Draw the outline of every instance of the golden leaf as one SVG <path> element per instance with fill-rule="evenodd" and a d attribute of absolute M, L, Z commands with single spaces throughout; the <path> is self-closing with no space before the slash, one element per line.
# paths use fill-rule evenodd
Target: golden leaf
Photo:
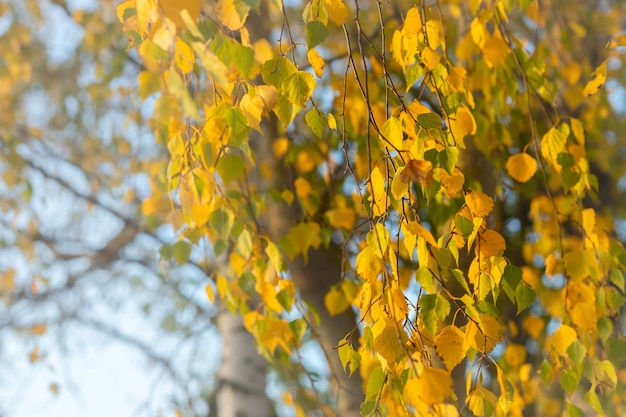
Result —
<path fill-rule="evenodd" d="M 325 62 L 324 60 L 315 49 L 309 49 L 307 53 L 307 57 L 317 77 L 321 78 L 323 74 L 323 69 L 325 66 Z"/>
<path fill-rule="evenodd" d="M 425 368 L 420 376 L 416 378 L 412 378 L 407 381 L 404 391 L 412 404 L 417 405 L 421 402 L 431 405 L 443 403 L 447 399 L 451 397 L 453 393 L 452 379 L 449 373 L 445 370 L 437 368 Z"/>
<path fill-rule="evenodd" d="M 462 172 L 457 168 L 455 168 L 451 176 L 448 172 L 442 169 L 440 171 L 441 184 L 444 186 L 446 194 L 450 197 L 454 196 L 456 194 L 463 189 L 465 178 Z"/>
<path fill-rule="evenodd" d="M 345 5 L 342 0 L 324 0 L 326 4 L 326 8 L 328 12 L 328 15 L 331 21 L 338 25 L 342 25 L 348 15 L 348 11 Z"/>
<path fill-rule="evenodd" d="M 387 195 L 387 191 L 385 187 L 385 179 L 379 167 L 377 165 L 372 172 L 370 180 L 370 194 L 369 199 L 372 204 L 372 211 L 374 216 L 379 216 L 386 212 L 388 202 Z"/>
<path fill-rule="evenodd" d="M 537 164 L 536 160 L 526 153 L 520 153 L 510 157 L 507 161 L 506 168 L 512 178 L 521 183 L 525 183 L 533 177 L 537 170 Z"/>
<path fill-rule="evenodd" d="M 480 352 L 488 353 L 491 352 L 496 345 L 502 338 L 502 329 L 496 317 L 485 315 L 480 315 L 478 324 L 474 321 L 469 321 L 465 333 L 466 339 L 469 345 Z"/>
<path fill-rule="evenodd" d="M 497 37 L 493 37 L 486 41 L 483 46 L 483 50 L 485 58 L 485 60 L 490 67 L 497 67 L 501 65 L 505 60 L 507 56 L 510 52 L 509 48 L 505 41 Z"/>
<path fill-rule="evenodd" d="M 422 160 L 417 160 L 413 159 L 408 161 L 406 165 L 402 171 L 400 175 L 400 180 L 404 183 L 408 183 L 412 181 L 422 184 L 425 183 L 426 179 L 428 178 L 428 174 L 432 171 L 432 164 L 430 161 Z"/>
<path fill-rule="evenodd" d="M 422 52 L 422 59 L 427 69 L 431 71 L 435 69 L 438 64 L 440 60 L 439 54 L 430 47 L 425 47 Z"/>
<path fill-rule="evenodd" d="M 589 81 L 586 85 L 583 91 L 584 96 L 598 95 L 606 80 L 607 76 L 607 67 L 606 61 L 596 68 L 593 74 L 594 78 Z"/>
<path fill-rule="evenodd" d="M 474 118 L 471 112 L 467 107 L 463 106 L 458 109 L 455 114 L 451 116 L 449 121 L 450 125 L 450 130 L 452 134 L 457 141 L 461 141 L 467 136 L 471 134 L 475 134 L 477 129 L 476 123 Z"/>
<path fill-rule="evenodd" d="M 575 330 L 571 327 L 567 325 L 563 324 L 552 334 L 550 340 L 550 345 L 562 356 L 568 356 L 567 351 L 568 347 L 577 339 L 577 335 Z"/>
<path fill-rule="evenodd" d="M 437 335 L 434 340 L 436 351 L 443 361 L 447 368 L 450 371 L 460 363 L 465 356 L 468 348 L 464 333 L 457 327 L 453 325 L 450 325 L 443 328 Z"/>
<path fill-rule="evenodd" d="M 38 323 L 34 325 L 33 325 L 30 330 L 31 334 L 35 336 L 42 336 L 46 331 L 47 327 L 45 323 Z"/>
<path fill-rule="evenodd" d="M 416 221 L 411 221 L 406 226 L 407 230 L 413 234 L 422 238 L 429 244 L 435 247 L 438 247 L 437 241 L 434 238 L 431 232 Z"/>
<path fill-rule="evenodd" d="M 527 356 L 527 350 L 523 345 L 511 343 L 506 347 L 504 355 L 505 360 L 512 366 L 516 368 L 523 364 L 526 360 Z"/>
<path fill-rule="evenodd" d="M 327 220 L 332 227 L 338 229 L 352 230 L 353 227 L 356 220 L 356 214 L 353 208 L 346 207 L 339 207 L 326 211 L 325 215 Z"/>
<path fill-rule="evenodd" d="M 484 193 L 475 191 L 470 193 L 465 196 L 465 201 L 471 212 L 473 216 L 478 217 L 486 217 L 492 211 L 494 204 L 493 199 Z"/>
<path fill-rule="evenodd" d="M 383 264 L 381 259 L 375 253 L 371 247 L 367 246 L 357 255 L 356 262 L 356 270 L 358 274 L 368 282 L 374 282 L 383 269 Z"/>
<path fill-rule="evenodd" d="M 345 296 L 341 290 L 337 288 L 333 288 L 325 295 L 324 302 L 325 306 L 328 312 L 332 317 L 343 312 L 348 308 L 349 308 L 349 304 Z"/>
<path fill-rule="evenodd" d="M 175 60 L 176 64 L 182 73 L 186 74 L 192 71 L 195 60 L 194 54 L 191 48 L 182 40 L 178 37 L 176 37 L 175 44 Z"/>
<path fill-rule="evenodd" d="M 479 242 L 477 246 L 482 254 L 487 257 L 497 256 L 506 249 L 506 244 L 504 238 L 497 232 L 493 230 L 489 229 L 479 234 Z"/>
<path fill-rule="evenodd" d="M 222 24 L 231 30 L 239 30 L 244 24 L 248 16 L 250 7 L 248 6 L 241 8 L 246 3 L 242 2 L 236 2 L 239 4 L 235 4 L 236 0 L 219 0 L 215 7 L 215 13 Z M 239 14 L 243 12 L 243 15 Z"/>

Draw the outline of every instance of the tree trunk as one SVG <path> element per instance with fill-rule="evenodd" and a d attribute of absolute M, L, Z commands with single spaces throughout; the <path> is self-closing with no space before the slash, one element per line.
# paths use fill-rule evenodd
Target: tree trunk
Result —
<path fill-rule="evenodd" d="M 225 306 L 223 301 L 218 299 L 218 305 L 217 326 L 222 337 L 223 343 L 220 367 L 216 375 L 217 383 L 215 396 L 216 412 L 211 411 L 211 415 L 218 417 L 273 417 L 272 406 L 265 393 L 267 366 L 266 360 L 257 351 L 254 338 L 244 326 L 241 316 L 232 314 Z"/>

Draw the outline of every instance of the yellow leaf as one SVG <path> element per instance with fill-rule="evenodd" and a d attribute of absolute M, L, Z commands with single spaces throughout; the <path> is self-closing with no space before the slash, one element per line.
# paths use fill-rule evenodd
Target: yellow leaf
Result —
<path fill-rule="evenodd" d="M 584 130 L 582 124 L 579 120 L 575 118 L 571 118 L 570 121 L 571 130 L 575 138 L 579 145 L 584 146 L 585 142 L 585 137 Z"/>
<path fill-rule="evenodd" d="M 390 234 L 386 227 L 381 223 L 377 223 L 374 229 L 369 231 L 367 234 L 366 239 L 370 248 L 372 248 L 376 256 L 378 256 L 382 261 L 387 251 L 390 239 Z"/>
<path fill-rule="evenodd" d="M 337 25 L 342 25 L 348 15 L 348 11 L 345 5 L 342 0 L 324 0 L 326 4 L 326 8 L 328 13 L 329 18 Z"/>
<path fill-rule="evenodd" d="M 261 132 L 260 124 L 263 112 L 265 105 L 263 98 L 258 94 L 252 95 L 249 93 L 243 96 L 240 101 L 239 105 L 245 116 L 249 126 Z"/>
<path fill-rule="evenodd" d="M 209 302 L 213 303 L 215 298 L 215 293 L 214 295 L 213 289 L 211 284 L 207 284 L 205 287 L 205 292 L 209 301 Z"/>
<path fill-rule="evenodd" d="M 545 262 L 545 271 L 546 275 L 551 276 L 555 275 L 557 272 L 559 268 L 561 263 L 560 259 L 556 257 L 553 253 L 551 253 L 546 257 Z"/>
<path fill-rule="evenodd" d="M 40 359 L 40 351 L 38 347 L 34 347 L 29 354 L 28 357 L 30 363 L 34 363 Z"/>
<path fill-rule="evenodd" d="M 485 43 L 487 36 L 486 30 L 484 24 L 477 18 L 473 18 L 475 19 L 471 22 L 470 29 L 472 39 L 478 47 L 482 48 Z"/>
<path fill-rule="evenodd" d="M 435 69 L 438 64 L 440 60 L 439 54 L 430 47 L 425 47 L 422 52 L 422 59 L 427 69 L 431 71 Z"/>
<path fill-rule="evenodd" d="M 502 329 L 496 317 L 485 315 L 480 315 L 478 323 L 471 321 L 468 322 L 465 334 L 468 344 L 479 352 L 490 353 L 496 345 L 502 338 Z"/>
<path fill-rule="evenodd" d="M 14 278 L 17 271 L 13 268 L 9 268 L 0 275 L 0 292 L 6 293 L 15 290 L 16 284 Z"/>
<path fill-rule="evenodd" d="M 463 106 L 464 107 L 460 107 L 454 115 L 450 116 L 450 130 L 452 134 L 457 141 L 461 141 L 467 136 L 471 134 L 475 134 L 477 128 L 474 117 L 467 107 Z"/>
<path fill-rule="evenodd" d="M 346 207 L 339 207 L 326 211 L 325 216 L 330 225 L 334 228 L 339 229 L 352 230 L 356 219 L 356 214 L 353 208 Z"/>
<path fill-rule="evenodd" d="M 519 182 L 524 183 L 531 179 L 537 171 L 537 164 L 536 160 L 526 153 L 520 153 L 510 157 L 507 161 L 506 168 L 512 178 Z"/>
<path fill-rule="evenodd" d="M 349 304 L 345 296 L 341 290 L 335 287 L 334 287 L 325 295 L 324 302 L 326 308 L 328 312 L 332 317 L 343 312 L 348 308 L 349 308 Z"/>
<path fill-rule="evenodd" d="M 381 128 L 381 134 L 386 141 L 397 150 L 402 150 L 403 134 L 402 127 L 400 122 L 398 118 L 394 117 L 390 117 L 383 125 Z"/>
<path fill-rule="evenodd" d="M 265 252 L 275 272 L 278 273 L 282 271 L 283 261 L 282 256 L 279 250 L 275 244 L 269 241 L 268 240 Z"/>
<path fill-rule="evenodd" d="M 369 246 L 367 246 L 357 255 L 356 262 L 356 270 L 358 274 L 368 282 L 374 282 L 383 269 L 383 261 L 375 253 L 373 249 Z"/>
<path fill-rule="evenodd" d="M 483 46 L 483 50 L 485 58 L 485 60 L 490 67 L 497 67 L 501 65 L 505 60 L 510 51 L 508 46 L 505 41 L 497 37 L 493 37 L 486 41 Z"/>
<path fill-rule="evenodd" d="M 488 410 L 494 410 L 496 405 L 496 395 L 481 386 L 477 386 L 468 397 L 467 402 L 469 410 L 477 417 L 482 417 L 486 416 Z M 486 405 L 490 405 L 487 408 Z"/>
<path fill-rule="evenodd" d="M 31 334 L 35 336 L 42 336 L 46 331 L 47 327 L 45 323 L 38 323 L 34 325 L 33 325 L 30 330 Z"/>
<path fill-rule="evenodd" d="M 307 53 L 308 60 L 312 67 L 315 73 L 318 78 L 322 77 L 323 73 L 323 69 L 325 66 L 325 62 L 324 60 L 315 49 L 309 49 Z"/>
<path fill-rule="evenodd" d="M 400 180 L 404 183 L 408 183 L 412 181 L 422 184 L 425 183 L 429 175 L 432 170 L 432 162 L 425 160 L 418 160 L 412 159 L 407 162 L 400 175 Z"/>
<path fill-rule="evenodd" d="M 127 9 L 131 9 L 136 8 L 135 4 L 135 0 L 126 0 L 117 5 L 116 10 L 116 14 L 120 23 L 124 23 L 124 14 Z"/>
<path fill-rule="evenodd" d="M 312 201 L 308 198 L 312 191 L 312 187 L 308 181 L 302 177 L 298 177 L 294 182 L 294 186 L 296 191 L 296 195 L 300 198 L 300 202 L 305 209 L 308 214 L 313 215 L 316 211 L 316 207 Z"/>
<path fill-rule="evenodd" d="M 434 238 L 430 231 L 424 227 L 419 223 L 415 221 L 410 221 L 406 226 L 407 230 L 413 234 L 422 238 L 429 244 L 434 247 L 438 247 L 437 241 Z"/>
<path fill-rule="evenodd" d="M 176 37 L 175 44 L 175 61 L 180 70 L 184 73 L 188 73 L 192 71 L 195 59 L 192 49 L 182 40 L 178 37 Z"/>
<path fill-rule="evenodd" d="M 329 112 L 328 117 L 328 125 L 330 129 L 335 130 L 337 129 L 337 125 L 335 117 L 331 114 Z"/>
<path fill-rule="evenodd" d="M 136 0 L 136 5 L 137 15 L 140 32 L 143 36 L 149 33 L 152 25 L 156 19 L 158 15 L 156 7 L 154 0 Z"/>
<path fill-rule="evenodd" d="M 385 179 L 379 167 L 377 165 L 372 172 L 370 180 L 370 193 L 369 200 L 372 204 L 372 211 L 374 216 L 379 216 L 386 212 L 388 202 L 387 195 L 387 191 L 385 187 Z"/>
<path fill-rule="evenodd" d="M 492 211 L 494 204 L 493 199 L 484 193 L 475 191 L 470 193 L 465 196 L 465 201 L 471 212 L 473 216 L 478 217 L 486 217 Z"/>
<path fill-rule="evenodd" d="M 215 14 L 224 26 L 232 30 L 239 30 L 244 24 L 249 14 L 250 6 L 244 2 L 236 0 L 219 0 L 215 8 Z"/>
<path fill-rule="evenodd" d="M 421 402 L 425 403 L 429 405 L 433 405 L 442 403 L 453 395 L 453 388 L 452 379 L 449 373 L 445 370 L 437 368 L 425 368 L 420 376 L 416 378 L 412 378 L 407 381 L 404 391 L 412 404 L 417 405 Z"/>
<path fill-rule="evenodd" d="M 506 361 L 512 366 L 516 368 L 523 364 L 526 360 L 527 356 L 527 350 L 523 345 L 511 343 L 506 347 L 504 355 Z"/>
<path fill-rule="evenodd" d="M 550 345 L 562 356 L 568 356 L 567 351 L 568 347 L 577 339 L 577 335 L 575 330 L 571 327 L 567 325 L 563 324 L 551 335 L 550 341 Z"/>
<path fill-rule="evenodd" d="M 463 173 L 457 168 L 455 168 L 451 176 L 448 172 L 442 169 L 440 172 L 441 184 L 444 186 L 446 194 L 450 197 L 454 196 L 456 194 L 462 190 L 465 180 Z"/>
<path fill-rule="evenodd" d="M 413 36 L 417 36 L 421 31 L 422 26 L 422 22 L 419 10 L 415 7 L 411 7 L 406 14 L 404 22 L 402 31 L 403 35 L 409 37 Z"/>
<path fill-rule="evenodd" d="M 450 325 L 443 328 L 437 335 L 434 340 L 436 351 L 439 356 L 450 371 L 460 363 L 465 356 L 468 348 L 464 333 L 457 327 L 453 325 Z"/>
<path fill-rule="evenodd" d="M 583 329 L 592 330 L 596 328 L 598 316 L 596 309 L 596 294 L 593 288 L 581 281 L 570 281 L 564 290 L 566 297 L 566 307 L 573 323 Z"/>
<path fill-rule="evenodd" d="M 399 200 L 408 192 L 409 188 L 406 183 L 402 181 L 402 171 L 404 170 L 404 166 L 397 169 L 397 170 L 392 181 L 391 188 L 391 192 L 393 197 L 397 200 Z"/>
<path fill-rule="evenodd" d="M 626 34 L 619 34 L 609 42 L 607 43 L 606 47 L 607 49 L 611 49 L 617 47 L 622 47 L 626 46 Z"/>
<path fill-rule="evenodd" d="M 607 66 L 605 61 L 598 67 L 596 69 L 593 74 L 594 78 L 589 81 L 586 85 L 583 91 L 584 96 L 598 95 L 606 80 L 607 74 Z"/>
<path fill-rule="evenodd" d="M 480 251 L 484 256 L 488 257 L 497 256 L 506 249 L 506 244 L 504 238 L 497 232 L 493 230 L 489 229 L 479 234 L 478 247 Z"/>
<path fill-rule="evenodd" d="M 398 358 L 405 353 L 403 347 L 407 339 L 406 335 L 399 324 L 390 318 L 384 317 L 379 319 L 378 319 L 372 327 L 372 334 L 374 335 L 373 348 L 377 354 L 381 356 L 389 367 L 393 366 Z"/>
<path fill-rule="evenodd" d="M 186 27 L 181 17 L 180 12 L 186 10 L 189 16 L 193 22 L 197 22 L 200 16 L 202 0 L 187 0 L 183 1 L 177 0 L 159 0 L 162 9 L 165 17 L 173 22 L 180 27 Z"/>

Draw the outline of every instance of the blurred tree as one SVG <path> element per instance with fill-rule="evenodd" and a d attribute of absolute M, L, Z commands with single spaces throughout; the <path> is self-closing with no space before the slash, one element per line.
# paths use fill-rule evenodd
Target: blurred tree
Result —
<path fill-rule="evenodd" d="M 206 279 L 206 266 L 187 261 L 192 247 L 176 239 L 172 228 L 138 217 L 140 200 L 150 194 L 149 177 L 154 161 L 164 159 L 163 151 L 156 147 L 133 84 L 142 65 L 128 54 L 113 2 L 0 1 L 0 290 L 0 343 L 4 393 L 15 389 L 20 359 L 27 359 L 41 370 L 63 351 L 71 360 L 89 347 L 119 341 L 140 352 L 154 378 L 154 384 L 173 388 L 170 399 L 156 401 L 154 388 L 145 387 L 146 416 L 168 406 L 182 410 L 188 415 L 207 414 L 207 400 L 215 382 L 212 376 L 218 364 L 205 349 L 219 349 L 215 324 L 216 310 L 209 307 L 203 289 Z M 0 401 L 0 414 L 10 416 L 24 399 L 18 390 L 13 397 Z M 61 370 L 57 368 L 51 387 L 67 391 Z M 22 349 L 22 358 L 12 357 L 16 345 Z M 192 259 L 200 260 L 201 247 Z"/>

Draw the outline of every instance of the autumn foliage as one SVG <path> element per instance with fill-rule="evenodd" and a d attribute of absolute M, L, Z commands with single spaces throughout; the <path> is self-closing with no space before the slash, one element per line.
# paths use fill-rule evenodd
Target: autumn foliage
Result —
<path fill-rule="evenodd" d="M 139 95 L 152 109 L 151 122 L 156 141 L 169 151 L 169 159 L 156 163 L 151 172 L 153 194 L 143 201 L 142 214 L 173 223 L 182 241 L 194 245 L 206 238 L 211 244 L 206 264 L 218 264 L 207 287 L 209 298 L 219 297 L 241 316 L 263 355 L 287 367 L 306 340 L 319 338 L 339 387 L 355 380 L 360 415 L 487 416 L 623 414 L 626 348 L 621 318 L 625 299 L 626 251 L 615 223 L 623 214 L 616 185 L 625 172 L 619 156 L 623 145 L 623 91 L 624 35 L 620 35 L 621 2 L 570 7 L 566 1 L 498 0 L 393 2 L 325 0 L 294 2 L 239 0 L 200 1 L 126 0 L 116 8 L 130 47 L 144 66 L 138 78 Z M 338 416 L 356 411 L 339 396 Z M 299 416 L 308 411 L 309 403 L 291 398 Z M 328 329 L 340 329 L 331 346 L 324 338 Z M 333 364 L 337 357 L 346 375 L 339 376 Z M 352 324 L 341 329 L 341 317 Z"/>

